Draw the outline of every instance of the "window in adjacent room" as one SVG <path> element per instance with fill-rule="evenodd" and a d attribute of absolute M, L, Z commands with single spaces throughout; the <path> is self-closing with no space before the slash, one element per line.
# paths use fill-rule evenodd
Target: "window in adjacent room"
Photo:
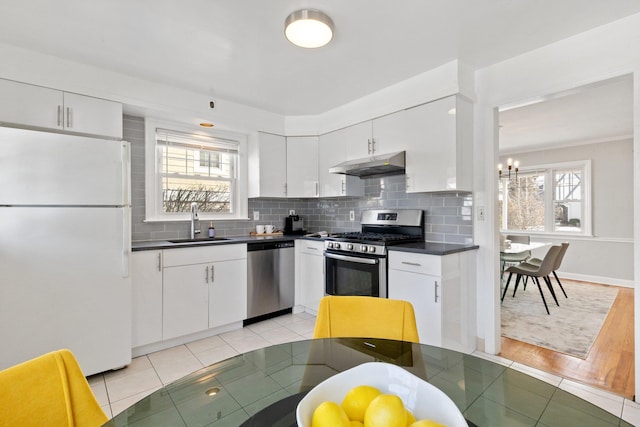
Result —
<path fill-rule="evenodd" d="M 500 179 L 499 189 L 500 201 L 500 222 L 502 231 L 537 233 L 579 234 L 591 235 L 590 200 L 590 161 L 581 161 L 560 164 L 523 168 L 516 177 Z"/>

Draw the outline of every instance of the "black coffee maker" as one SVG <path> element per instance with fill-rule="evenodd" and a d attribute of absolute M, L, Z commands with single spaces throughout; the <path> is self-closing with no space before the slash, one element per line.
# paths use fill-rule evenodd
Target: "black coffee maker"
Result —
<path fill-rule="evenodd" d="M 305 234 L 303 220 L 300 216 L 296 215 L 290 215 L 285 218 L 284 234 L 293 235 L 300 235 Z"/>

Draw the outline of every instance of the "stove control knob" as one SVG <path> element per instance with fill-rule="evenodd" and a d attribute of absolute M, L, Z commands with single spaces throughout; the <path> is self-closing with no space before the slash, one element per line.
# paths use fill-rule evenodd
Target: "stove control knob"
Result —
<path fill-rule="evenodd" d="M 335 250 L 336 249 L 340 249 L 341 246 L 339 242 L 338 244 L 337 241 L 334 245 Z"/>
<path fill-rule="evenodd" d="M 349 250 L 353 250 L 353 244 L 347 244 L 347 249 Z"/>
<path fill-rule="evenodd" d="M 331 242 L 327 242 L 327 246 L 329 249 L 333 248 L 333 243 Z"/>
<path fill-rule="evenodd" d="M 361 251 L 365 253 L 368 252 L 368 247 L 366 245 L 362 245 L 361 250 Z"/>
<path fill-rule="evenodd" d="M 374 246 L 369 246 L 369 251 L 370 253 L 374 253 L 376 249 Z"/>

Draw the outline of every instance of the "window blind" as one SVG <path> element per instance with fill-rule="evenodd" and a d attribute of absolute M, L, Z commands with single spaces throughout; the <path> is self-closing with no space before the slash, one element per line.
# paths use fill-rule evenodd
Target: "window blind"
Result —
<path fill-rule="evenodd" d="M 204 150 L 223 153 L 238 154 L 238 145 L 237 141 L 229 140 L 222 138 L 199 134 L 194 134 L 172 130 L 156 128 L 156 140 L 158 145 L 162 145 L 197 150 Z"/>

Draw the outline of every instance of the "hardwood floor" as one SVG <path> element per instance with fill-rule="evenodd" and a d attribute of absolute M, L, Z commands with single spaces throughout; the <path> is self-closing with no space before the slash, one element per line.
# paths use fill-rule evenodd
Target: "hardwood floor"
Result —
<path fill-rule="evenodd" d="M 632 399 L 634 395 L 634 293 L 633 289 L 618 287 L 619 291 L 616 299 L 590 352 L 585 360 L 508 338 L 502 337 L 502 347 L 501 356 L 514 361 L 551 373 L 609 391 L 626 398 Z"/>

